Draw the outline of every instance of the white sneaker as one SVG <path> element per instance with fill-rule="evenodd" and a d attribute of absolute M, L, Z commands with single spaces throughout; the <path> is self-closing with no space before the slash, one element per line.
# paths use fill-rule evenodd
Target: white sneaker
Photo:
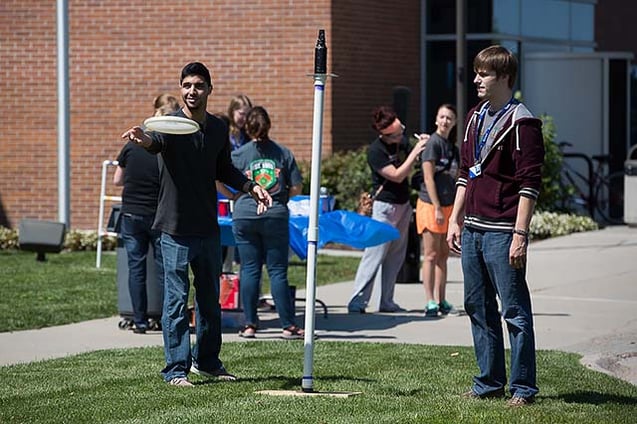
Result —
<path fill-rule="evenodd" d="M 210 372 L 198 369 L 195 365 L 191 365 L 190 372 L 199 375 L 203 377 L 212 378 L 216 378 L 220 380 L 229 381 L 236 381 L 237 377 L 231 374 L 223 367 L 217 369 Z"/>
<path fill-rule="evenodd" d="M 173 377 L 168 383 L 169 385 L 185 387 L 194 387 L 194 385 L 185 377 Z"/>

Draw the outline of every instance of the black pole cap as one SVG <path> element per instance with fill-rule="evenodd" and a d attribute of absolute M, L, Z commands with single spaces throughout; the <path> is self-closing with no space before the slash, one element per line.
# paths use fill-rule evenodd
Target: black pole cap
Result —
<path fill-rule="evenodd" d="M 327 53 L 327 48 L 325 42 L 325 30 L 319 30 L 318 38 L 315 49 L 315 53 L 314 74 L 326 74 L 327 70 L 326 71 Z"/>

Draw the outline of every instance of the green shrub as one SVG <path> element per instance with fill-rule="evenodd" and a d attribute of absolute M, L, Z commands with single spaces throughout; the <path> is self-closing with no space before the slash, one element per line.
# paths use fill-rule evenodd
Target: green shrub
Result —
<path fill-rule="evenodd" d="M 0 226 L 0 249 L 4 250 L 5 249 L 17 249 L 18 245 L 18 235 L 17 231 L 6 227 Z"/>
<path fill-rule="evenodd" d="M 97 250 L 97 232 L 92 230 L 69 230 L 66 235 L 64 245 L 65 249 L 73 251 L 93 251 Z M 106 251 L 109 250 L 114 250 L 117 244 L 116 237 L 107 235 L 102 238 L 102 250 Z"/>
<path fill-rule="evenodd" d="M 97 248 L 97 232 L 92 230 L 71 230 L 66 233 L 63 248 L 66 250 L 75 251 L 90 250 L 95 251 Z M 19 249 L 19 235 L 17 230 L 12 229 L 0 226 L 0 250 L 11 249 Z M 110 250 L 114 250 L 117 244 L 116 236 L 104 236 L 102 239 L 102 249 L 105 251 Z"/>
<path fill-rule="evenodd" d="M 576 232 L 580 232 L 598 230 L 599 226 L 594 220 L 589 217 L 572 214 L 561 213 L 545 211 L 538 211 L 533 216 L 530 226 L 529 232 L 532 239 L 542 239 L 566 235 Z"/>
<path fill-rule="evenodd" d="M 367 191 L 371 189 L 371 173 L 367 161 L 367 146 L 356 150 L 341 152 L 336 152 L 329 157 L 322 160 L 321 165 L 321 185 L 327 188 L 331 195 L 335 197 L 336 205 L 336 209 L 355 210 L 359 195 L 363 191 Z M 309 193 L 310 177 L 310 165 L 307 161 L 299 164 L 302 173 L 304 178 L 303 193 Z"/>
<path fill-rule="evenodd" d="M 553 118 L 547 115 L 542 115 L 543 126 L 542 130 L 544 139 L 545 155 L 542 173 L 542 184 L 540 194 L 536 206 L 537 211 L 556 211 L 562 199 L 569 196 L 569 188 L 560 184 L 560 177 L 563 161 L 563 156 L 558 146 L 555 142 L 556 131 Z"/>

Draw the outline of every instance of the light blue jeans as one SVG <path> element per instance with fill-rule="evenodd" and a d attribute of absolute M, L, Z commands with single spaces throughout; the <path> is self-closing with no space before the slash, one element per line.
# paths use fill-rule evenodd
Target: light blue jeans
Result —
<path fill-rule="evenodd" d="M 509 251 L 513 234 L 500 232 L 487 232 L 464 227 L 462 234 L 462 250 L 461 259 L 464 276 L 464 307 L 470 318 L 476 359 L 480 374 L 473 379 L 473 391 L 481 396 L 503 389 L 506 383 L 505 353 L 501 320 L 496 296 L 500 299 L 502 316 L 506 322 L 511 348 L 511 364 L 509 390 L 512 395 L 527 398 L 535 395 L 539 391 L 536 385 L 536 357 L 531 299 L 525 278 L 527 268 L 515 269 L 509 263 Z"/>
<path fill-rule="evenodd" d="M 193 362 L 200 370 L 213 371 L 223 367 L 219 357 L 222 342 L 221 327 L 221 311 L 219 301 L 219 278 L 221 271 L 221 251 L 219 238 L 211 238 L 173 236 L 162 232 L 161 245 L 164 266 L 165 284 L 162 323 L 166 365 L 161 374 L 167 382 L 176 377 L 186 377 Z M 196 326 L 196 342 L 192 349 L 191 357 L 190 334 L 187 306 L 189 291 L 188 264 L 194 275 Z"/>
<path fill-rule="evenodd" d="M 398 229 L 400 235 L 398 239 L 379 245 L 366 248 L 356 273 L 354 289 L 348 305 L 349 311 L 358 311 L 366 308 L 370 300 L 374 283 L 377 273 L 381 271 L 381 284 L 380 309 L 391 309 L 396 306 L 393 299 L 396 279 L 405 259 L 408 237 L 409 224 L 413 209 L 409 202 L 402 204 L 396 204 L 378 201 L 374 200 L 372 218 L 391 225 Z"/>
<path fill-rule="evenodd" d="M 288 276 L 289 228 L 288 219 L 262 217 L 258 219 L 237 219 L 233 221 L 233 231 L 241 260 L 240 273 L 240 293 L 246 324 L 258 326 L 257 306 L 259 295 L 259 285 L 261 277 L 261 271 L 264 261 L 270 280 L 271 292 L 282 328 L 296 325 L 294 307 L 290 294 Z"/>

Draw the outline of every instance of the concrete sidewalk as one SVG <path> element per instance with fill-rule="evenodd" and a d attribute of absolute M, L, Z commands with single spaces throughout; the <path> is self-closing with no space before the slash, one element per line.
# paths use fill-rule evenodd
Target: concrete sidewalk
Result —
<path fill-rule="evenodd" d="M 620 226 L 593 232 L 580 233 L 531 243 L 530 247 L 528 277 L 533 298 L 537 348 L 581 353 L 585 365 L 618 377 L 637 385 L 637 229 Z M 351 315 L 347 313 L 346 306 L 353 285 L 351 281 L 317 288 L 317 298 L 328 304 L 328 317 L 324 318 L 320 306 L 316 310 L 316 330 L 321 340 L 359 341 L 471 346 L 472 342 L 468 319 L 464 314 L 434 319 L 424 317 L 424 292 L 420 284 L 399 284 L 396 288 L 396 301 L 409 311 L 396 314 L 367 313 Z M 46 359 L 103 349 L 162 345 L 162 337 L 158 331 L 140 335 L 118 329 L 119 316 L 58 327 L 0 334 L 0 366 Z M 449 301 L 458 306 L 462 305 L 462 277 L 459 258 L 450 258 L 447 292 Z M 261 318 L 263 331 L 258 332 L 256 340 L 279 339 L 280 331 L 275 313 L 262 313 Z M 238 337 L 235 329 L 228 328 L 224 333 L 224 341 L 246 341 Z M 301 302 L 297 306 L 300 316 L 305 312 Z M 305 292 L 298 290 L 297 297 L 303 297 Z M 227 321 L 235 318 L 228 314 Z"/>

